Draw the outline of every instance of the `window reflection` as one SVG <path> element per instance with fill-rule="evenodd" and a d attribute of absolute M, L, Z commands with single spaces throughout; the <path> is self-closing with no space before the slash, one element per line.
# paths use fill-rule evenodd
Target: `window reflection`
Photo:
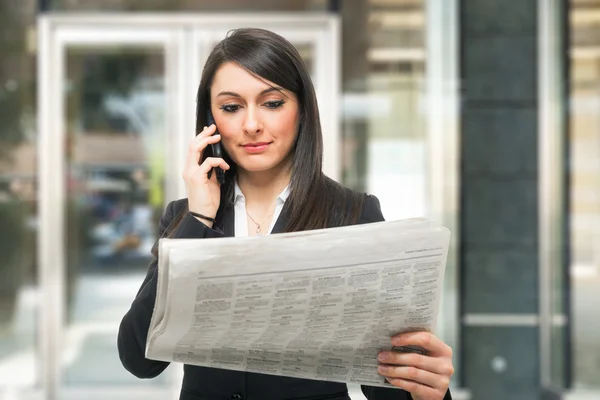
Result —
<path fill-rule="evenodd" d="M 342 138 L 341 147 L 343 184 L 358 190 L 375 194 L 380 199 L 383 214 L 387 220 L 429 215 L 428 205 L 427 134 L 424 110 L 425 80 L 425 0 L 355 0 L 341 3 L 342 39 Z M 440 336 L 445 340 L 451 339 L 456 325 L 454 315 L 444 320 Z M 358 387 L 349 384 L 352 399 L 365 399 Z M 445 298 L 455 298 L 455 293 L 444 293 Z"/>
<path fill-rule="evenodd" d="M 342 9 L 344 58 L 343 63 L 343 175 L 344 183 L 356 189 L 378 194 L 384 214 L 389 220 L 426 215 L 428 211 L 425 207 L 427 178 L 426 169 L 426 128 L 423 110 L 425 69 L 424 22 L 425 17 L 424 2 L 420 0 L 372 1 L 361 0 L 349 5 L 344 4 Z"/>
<path fill-rule="evenodd" d="M 66 153 L 67 161 L 66 248 L 67 260 L 67 322 L 64 358 L 64 380 L 69 384 L 164 384 L 168 378 L 166 373 L 149 383 L 138 380 L 122 368 L 115 347 L 115 339 L 120 320 L 127 310 L 144 277 L 151 258 L 151 247 L 156 242 L 158 220 L 164 208 L 164 164 L 166 136 L 165 125 L 164 51 L 159 48 L 114 48 L 97 49 L 68 48 L 66 58 L 67 73 L 66 77 L 67 133 Z"/>

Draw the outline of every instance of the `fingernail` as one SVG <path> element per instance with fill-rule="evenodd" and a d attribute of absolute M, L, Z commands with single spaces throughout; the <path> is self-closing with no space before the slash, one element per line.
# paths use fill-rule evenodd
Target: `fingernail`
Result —
<path fill-rule="evenodd" d="M 378 360 L 384 362 L 389 360 L 390 359 L 389 355 L 385 353 L 381 353 L 378 358 L 380 359 Z"/>
<path fill-rule="evenodd" d="M 388 372 L 389 371 L 389 367 L 385 366 L 379 366 L 378 368 L 378 372 L 382 374 L 384 374 Z"/>

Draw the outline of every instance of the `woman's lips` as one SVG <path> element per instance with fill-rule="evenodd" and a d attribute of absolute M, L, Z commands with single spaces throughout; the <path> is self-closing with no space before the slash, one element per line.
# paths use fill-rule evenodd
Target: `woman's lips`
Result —
<path fill-rule="evenodd" d="M 251 143 L 244 145 L 243 146 L 243 147 L 247 153 L 254 154 L 261 153 L 265 151 L 269 145 L 271 143 L 261 142 L 259 143 Z"/>

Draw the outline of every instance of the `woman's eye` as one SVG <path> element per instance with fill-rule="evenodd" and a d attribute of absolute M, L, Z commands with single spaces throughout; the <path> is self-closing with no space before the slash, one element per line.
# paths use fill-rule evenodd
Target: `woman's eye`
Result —
<path fill-rule="evenodd" d="M 265 105 L 267 108 L 274 109 L 278 108 L 284 104 L 284 101 L 282 100 L 276 100 L 272 101 L 269 101 L 265 103 Z"/>
<path fill-rule="evenodd" d="M 238 110 L 239 110 L 240 106 L 235 104 L 227 104 L 222 106 L 221 105 L 221 109 L 226 112 L 232 113 Z"/>

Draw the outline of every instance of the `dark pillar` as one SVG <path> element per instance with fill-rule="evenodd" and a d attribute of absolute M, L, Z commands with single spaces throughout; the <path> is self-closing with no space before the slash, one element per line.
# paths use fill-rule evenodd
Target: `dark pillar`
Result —
<path fill-rule="evenodd" d="M 461 314 L 462 334 L 461 343 L 462 385 L 472 392 L 474 400 L 531 400 L 540 398 L 539 370 L 538 237 L 538 19 L 537 0 L 504 1 L 500 0 L 461 0 L 460 12 L 461 80 L 462 88 L 461 171 L 460 240 Z"/>

